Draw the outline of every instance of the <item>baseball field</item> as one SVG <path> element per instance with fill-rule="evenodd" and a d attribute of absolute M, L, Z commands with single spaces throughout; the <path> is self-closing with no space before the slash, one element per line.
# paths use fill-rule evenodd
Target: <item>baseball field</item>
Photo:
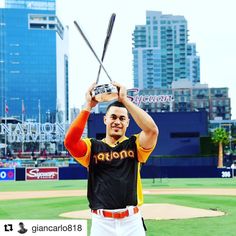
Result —
<path fill-rule="evenodd" d="M 148 229 L 147 236 L 226 236 L 236 236 L 236 178 L 232 179 L 154 179 L 143 179 L 143 185 L 145 204 L 163 203 L 168 204 L 188 207 L 205 209 L 213 211 L 220 211 L 226 213 L 222 216 L 212 217 L 204 217 L 184 219 L 166 220 L 161 219 L 155 220 L 146 219 L 145 222 Z M 0 182 L 0 219 L 63 219 L 60 215 L 64 213 L 88 209 L 88 204 L 86 196 L 86 180 L 68 180 L 66 181 L 30 181 L 8 182 Z M 90 228 L 90 220 L 88 220 L 88 228 Z M 185 213 L 180 211 L 180 216 Z M 63 218 L 69 220 L 70 218 Z"/>

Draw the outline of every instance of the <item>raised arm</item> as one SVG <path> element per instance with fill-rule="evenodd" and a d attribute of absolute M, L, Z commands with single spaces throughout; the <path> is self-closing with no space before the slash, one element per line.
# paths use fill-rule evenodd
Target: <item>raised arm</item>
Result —
<path fill-rule="evenodd" d="M 132 102 L 130 100 L 127 96 L 127 91 L 125 87 L 120 84 L 113 82 L 113 86 L 114 85 L 118 88 L 119 92 L 119 96 L 118 100 L 123 103 L 137 124 L 141 129 L 142 130 L 139 136 L 139 142 L 141 147 L 145 149 L 149 149 L 154 147 L 157 141 L 158 136 L 159 132 L 158 128 L 151 116 Z"/>
<path fill-rule="evenodd" d="M 98 103 L 92 99 L 91 94 L 91 90 L 94 88 L 95 84 L 93 84 L 88 90 L 86 93 L 86 105 L 85 107 L 76 118 L 72 123 L 68 130 L 66 135 L 65 137 L 64 144 L 65 146 L 72 156 L 77 157 L 81 157 L 85 155 L 87 151 L 87 147 L 86 144 L 81 138 L 83 132 L 92 108 Z"/>

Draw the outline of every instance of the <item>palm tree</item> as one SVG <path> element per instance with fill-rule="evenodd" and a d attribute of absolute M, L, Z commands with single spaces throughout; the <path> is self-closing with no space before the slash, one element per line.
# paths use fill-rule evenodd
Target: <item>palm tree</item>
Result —
<path fill-rule="evenodd" d="M 223 144 L 228 144 L 229 142 L 229 137 L 226 131 L 224 130 L 226 129 L 220 128 L 216 128 L 212 134 L 212 138 L 213 142 L 218 144 L 219 149 L 218 154 L 218 168 L 223 168 Z"/>

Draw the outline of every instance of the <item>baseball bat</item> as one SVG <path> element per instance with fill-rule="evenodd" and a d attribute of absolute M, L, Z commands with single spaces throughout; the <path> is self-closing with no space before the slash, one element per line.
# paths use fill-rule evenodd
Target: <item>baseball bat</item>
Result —
<path fill-rule="evenodd" d="M 74 21 L 74 23 L 81 35 L 90 49 L 99 63 L 102 68 L 109 79 L 111 83 L 112 81 L 112 80 L 105 68 L 102 62 L 97 55 L 95 51 L 91 45 L 87 38 L 80 27 L 76 21 Z"/>
<path fill-rule="evenodd" d="M 117 14 L 113 13 L 110 18 L 109 22 L 106 36 L 104 44 L 103 51 L 101 59 L 102 63 L 103 62 L 106 52 L 108 44 L 110 40 L 111 35 L 113 28 L 116 16 L 116 15 Z M 101 70 L 101 64 L 100 64 L 97 76 L 96 84 L 98 83 Z"/>

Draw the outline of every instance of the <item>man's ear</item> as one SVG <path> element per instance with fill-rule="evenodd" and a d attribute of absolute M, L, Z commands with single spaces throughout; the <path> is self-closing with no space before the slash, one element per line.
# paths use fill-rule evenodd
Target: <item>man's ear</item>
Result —
<path fill-rule="evenodd" d="M 129 126 L 130 120 L 129 118 L 127 121 L 127 128 Z"/>
<path fill-rule="evenodd" d="M 103 116 L 103 121 L 106 126 L 106 116 Z"/>

